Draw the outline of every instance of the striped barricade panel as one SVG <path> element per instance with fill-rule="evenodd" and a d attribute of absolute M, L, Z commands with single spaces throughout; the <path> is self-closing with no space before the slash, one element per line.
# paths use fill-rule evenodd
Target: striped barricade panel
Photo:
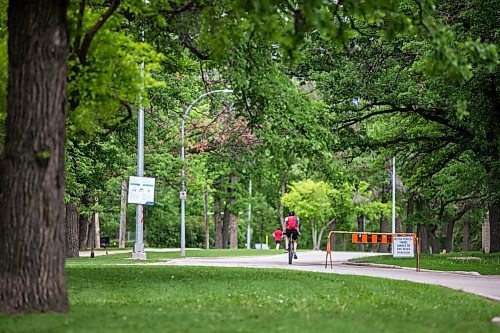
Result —
<path fill-rule="evenodd" d="M 371 243 L 375 244 L 378 243 L 387 244 L 392 242 L 392 235 L 369 234 L 352 234 L 351 239 L 352 243 Z"/>

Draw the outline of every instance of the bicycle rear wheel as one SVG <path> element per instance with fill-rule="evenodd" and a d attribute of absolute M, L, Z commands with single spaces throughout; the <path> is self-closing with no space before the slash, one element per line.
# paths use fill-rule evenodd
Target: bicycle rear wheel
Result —
<path fill-rule="evenodd" d="M 294 251 L 293 250 L 294 246 L 293 242 L 290 242 L 288 248 L 288 263 L 291 265 L 292 264 Z"/>

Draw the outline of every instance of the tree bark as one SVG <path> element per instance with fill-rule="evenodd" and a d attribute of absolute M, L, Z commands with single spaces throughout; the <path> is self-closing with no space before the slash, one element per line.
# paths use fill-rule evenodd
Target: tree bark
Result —
<path fill-rule="evenodd" d="M 325 225 L 321 228 L 319 233 L 317 246 L 316 250 L 320 250 L 321 246 L 321 242 L 323 235 L 323 234 L 327 227 L 328 229 L 329 227 L 329 231 L 331 231 L 331 225 L 335 223 L 335 219 L 332 219 Z"/>
<path fill-rule="evenodd" d="M 230 249 L 238 249 L 238 224 L 237 213 L 235 212 L 236 200 L 235 195 L 237 182 L 237 178 L 236 174 L 232 173 L 230 175 L 230 182 L 231 186 L 230 186 L 228 191 L 229 197 L 229 209 L 230 217 L 229 221 L 230 225 Z"/>
<path fill-rule="evenodd" d="M 451 220 L 446 223 L 446 230 L 445 243 L 445 247 L 446 253 L 451 253 L 453 249 L 453 234 L 455 222 L 454 220 Z"/>
<path fill-rule="evenodd" d="M 424 224 L 417 224 L 417 237 L 418 237 L 420 241 L 420 245 L 421 253 L 425 253 L 426 254 L 430 253 L 429 248 L 429 239 L 428 232 Z"/>
<path fill-rule="evenodd" d="M 204 192 L 204 214 L 205 234 L 205 248 L 208 250 L 210 246 L 210 234 L 209 230 L 208 211 L 208 195 L 206 189 Z"/>
<path fill-rule="evenodd" d="M 66 91 L 66 62 L 68 53 L 66 23 L 67 1 L 20 1 L 10 0 L 8 10 L 8 71 L 6 135 L 4 149 L 0 162 L 0 313 L 54 312 L 67 312 L 69 308 L 66 288 L 64 211 L 65 163 L 64 149 L 65 145 Z"/>
<path fill-rule="evenodd" d="M 99 212 L 95 212 L 94 215 L 94 222 L 95 230 L 94 243 L 94 247 L 99 248 L 100 248 L 100 225 Z M 95 201 L 97 205 L 99 201 L 98 198 L 98 197 L 95 197 Z"/>
<path fill-rule="evenodd" d="M 217 179 L 213 185 L 215 190 L 214 199 L 214 212 L 215 234 L 215 248 L 219 249 L 223 249 L 223 223 L 221 213 L 222 205 L 222 201 L 220 195 L 221 179 Z"/>
<path fill-rule="evenodd" d="M 413 233 L 413 223 L 409 221 L 411 221 L 411 217 L 413 214 L 414 205 L 413 198 L 413 194 L 410 193 L 407 204 L 407 215 L 406 232 L 409 233 Z"/>
<path fill-rule="evenodd" d="M 364 227 L 364 216 L 362 215 L 358 215 L 357 220 L 358 228 L 358 232 L 364 232 L 365 228 Z M 359 249 L 360 251 L 364 251 L 365 249 L 365 247 L 363 243 L 359 243 Z"/>
<path fill-rule="evenodd" d="M 489 212 L 490 234 L 490 253 L 496 252 L 500 252 L 500 200 L 497 199 L 489 205 Z M 497 196 L 499 195 L 497 191 Z"/>
<path fill-rule="evenodd" d="M 330 245 L 331 251 L 333 251 L 335 250 L 336 240 L 335 234 L 332 234 L 330 240 Z M 334 219 L 330 221 L 329 226 L 329 232 L 331 231 L 335 231 L 336 229 L 336 219 Z"/>
<path fill-rule="evenodd" d="M 228 249 L 229 235 L 229 225 L 230 221 L 229 205 L 228 201 L 226 201 L 223 218 L 222 221 L 222 248 L 226 249 L 227 247 Z"/>
<path fill-rule="evenodd" d="M 462 230 L 463 234 L 462 243 L 462 251 L 464 252 L 469 251 L 470 245 L 470 222 L 466 217 L 463 221 L 463 225 Z"/>
<path fill-rule="evenodd" d="M 78 213 L 76 204 L 70 202 L 65 205 L 65 213 L 65 219 L 66 251 L 66 258 L 72 258 L 79 257 L 79 250 L 78 217 Z"/>
<path fill-rule="evenodd" d="M 311 233 L 313 244 L 313 250 L 315 250 L 317 245 L 316 232 L 316 228 L 315 223 L 311 223 Z"/>
<path fill-rule="evenodd" d="M 383 203 L 387 203 L 388 201 L 388 193 L 389 195 L 391 189 L 390 185 L 386 184 L 383 184 L 382 187 L 381 202 Z M 382 216 L 381 215 L 380 224 L 380 232 L 383 233 L 387 233 L 388 231 L 388 221 L 386 217 Z M 379 252 L 383 253 L 387 253 L 388 251 L 388 244 L 386 244 L 380 243 L 379 248 Z M 385 170 L 385 171 L 387 175 L 391 175 L 392 171 L 390 166 L 387 166 Z"/>
<path fill-rule="evenodd" d="M 93 214 L 92 215 L 88 220 L 88 230 L 86 248 L 94 249 L 95 247 L 95 226 L 94 222 L 95 220 Z"/>
<path fill-rule="evenodd" d="M 432 225 L 427 227 L 429 239 L 430 244 L 432 248 L 432 253 L 435 254 L 439 254 L 440 252 L 440 248 L 438 239 L 436 235 L 437 226 Z"/>
<path fill-rule="evenodd" d="M 397 233 L 401 233 L 403 229 L 402 222 L 402 215 L 400 214 L 396 216 L 395 223 L 395 232 Z"/>
<path fill-rule="evenodd" d="M 470 202 L 467 202 L 463 203 L 461 208 L 457 211 L 453 217 L 449 219 L 446 225 L 445 246 L 446 252 L 448 253 L 452 252 L 453 248 L 453 234 L 455 223 L 461 219 L 467 212 L 470 209 L 474 206 L 474 203 Z"/>
<path fill-rule="evenodd" d="M 79 217 L 79 248 L 82 252 L 83 251 L 87 250 L 88 240 L 89 230 L 90 218 L 84 215 L 80 214 Z"/>
<path fill-rule="evenodd" d="M 500 119 L 500 100 L 498 96 L 497 78 L 492 77 L 488 80 L 488 84 L 483 88 L 490 101 L 494 101 L 492 107 L 488 109 L 487 120 L 487 128 L 486 135 L 488 151 L 487 157 L 482 159 L 487 165 L 486 169 L 488 174 L 488 190 L 493 199 L 489 204 L 490 244 L 490 253 L 496 252 L 500 252 L 500 162 L 500 133 L 499 129 Z"/>
<path fill-rule="evenodd" d="M 126 180 L 122 180 L 121 187 L 121 204 L 120 219 L 119 240 L 119 248 L 125 248 L 126 230 L 126 226 L 127 194 L 127 182 Z"/>

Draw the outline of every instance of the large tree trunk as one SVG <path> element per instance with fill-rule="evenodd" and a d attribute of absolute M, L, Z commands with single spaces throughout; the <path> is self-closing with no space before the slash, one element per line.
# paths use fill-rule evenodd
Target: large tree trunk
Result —
<path fill-rule="evenodd" d="M 127 206 L 126 208 L 127 202 L 127 182 L 126 180 L 122 180 L 121 187 L 121 205 L 120 218 L 119 239 L 119 248 L 125 248 L 126 228 L 126 214 Z"/>
<path fill-rule="evenodd" d="M 401 233 L 403 231 L 402 220 L 402 215 L 400 214 L 396 216 L 395 223 L 395 232 L 397 233 Z"/>
<path fill-rule="evenodd" d="M 219 178 L 213 185 L 215 190 L 214 197 L 214 212 L 215 234 L 215 249 L 223 249 L 223 222 L 221 214 L 222 202 L 219 191 L 220 191 L 221 180 Z"/>
<path fill-rule="evenodd" d="M 317 250 L 320 250 L 321 248 L 321 239 L 322 241 L 323 234 L 327 227 L 330 230 L 328 231 L 332 231 L 332 226 L 333 224 L 333 229 L 334 231 L 334 227 L 335 219 L 332 219 L 325 225 L 320 229 L 320 232 L 318 238 Z"/>
<path fill-rule="evenodd" d="M 462 245 L 462 251 L 467 252 L 465 251 L 469 251 L 470 245 L 470 222 L 466 217 L 463 221 L 463 225 L 462 230 L 463 234 Z"/>
<path fill-rule="evenodd" d="M 330 239 L 330 243 L 331 251 L 333 251 L 335 250 L 336 240 L 335 234 L 332 234 Z M 331 231 L 335 231 L 336 229 L 336 219 L 333 219 L 329 226 L 329 232 Z"/>
<path fill-rule="evenodd" d="M 451 253 L 453 249 L 453 234 L 455 222 L 454 220 L 451 220 L 446 223 L 445 248 L 446 252 L 447 253 Z"/>
<path fill-rule="evenodd" d="M 70 202 L 65 205 L 65 224 L 66 254 L 66 258 L 72 258 L 79 257 L 79 244 L 78 213 L 76 204 Z"/>
<path fill-rule="evenodd" d="M 95 247 L 95 229 L 94 218 L 93 213 L 92 215 L 88 220 L 88 230 L 86 248 L 89 249 L 87 248 L 94 249 Z"/>
<path fill-rule="evenodd" d="M 440 252 L 439 240 L 438 239 L 436 235 L 437 226 L 432 225 L 427 227 L 429 239 L 430 244 L 432 248 L 432 253 L 435 254 L 439 254 Z"/>
<path fill-rule="evenodd" d="M 490 234 L 490 253 L 496 252 L 500 252 L 500 200 L 496 199 L 493 203 L 489 205 L 489 212 Z M 495 195 L 500 195 L 500 192 Z"/>
<path fill-rule="evenodd" d="M 467 212 L 467 211 L 473 207 L 473 203 L 469 202 L 464 202 L 466 203 L 463 203 L 461 208 L 457 211 L 453 217 L 449 219 L 446 225 L 445 248 L 447 253 L 448 253 L 452 252 L 453 248 L 453 234 L 455 223 L 461 219 Z"/>
<path fill-rule="evenodd" d="M 227 200 L 225 206 L 224 210 L 224 214 L 222 222 L 222 248 L 224 248 L 224 249 L 228 248 L 229 236 L 230 215 L 229 208 L 229 204 Z"/>
<path fill-rule="evenodd" d="M 80 214 L 79 217 L 79 248 L 82 252 L 83 251 L 87 250 L 88 240 L 89 230 L 89 226 L 91 221 L 90 218 L 84 215 Z"/>
<path fill-rule="evenodd" d="M 317 245 L 316 232 L 316 226 L 314 222 L 312 222 L 311 225 L 311 235 L 313 244 L 313 248 L 311 249 L 315 250 Z"/>
<path fill-rule="evenodd" d="M 67 312 L 69 307 L 66 287 L 64 211 L 65 163 L 64 149 L 65 143 L 66 93 L 66 64 L 68 49 L 67 45 L 66 14 L 67 1 L 20 1 L 10 0 L 8 11 L 8 92 L 5 146 L 0 162 L 0 313 L 50 312 Z"/>
<path fill-rule="evenodd" d="M 210 234 L 209 230 L 208 211 L 208 197 L 207 190 L 205 190 L 204 193 L 204 215 L 205 235 L 205 247 L 208 251 L 210 244 Z"/>
<path fill-rule="evenodd" d="M 383 203 L 387 203 L 388 201 L 388 193 L 389 195 L 391 189 L 390 185 L 384 184 L 383 186 L 382 184 L 381 202 Z M 388 221 L 386 217 L 385 216 L 381 216 L 380 223 L 380 232 L 383 233 L 387 233 L 388 231 Z M 386 253 L 388 252 L 388 244 L 386 244 L 380 243 L 379 248 L 379 252 Z M 390 166 L 387 166 L 385 170 L 386 175 L 390 175 L 392 174 L 392 170 Z"/>
<path fill-rule="evenodd" d="M 100 248 L 100 225 L 99 212 L 95 212 L 94 215 L 94 227 L 95 231 L 94 236 L 94 246 L 98 248 Z M 98 197 L 96 197 L 95 200 L 96 204 L 98 204 Z"/>
<path fill-rule="evenodd" d="M 417 237 L 419 238 L 420 244 L 421 253 L 425 253 L 426 254 L 430 253 L 429 242 L 429 238 L 427 228 L 422 224 L 417 224 Z"/>
<path fill-rule="evenodd" d="M 407 213 L 406 228 L 406 232 L 409 233 L 413 233 L 413 224 L 411 221 L 411 217 L 413 214 L 414 203 L 413 200 L 413 194 L 410 193 L 407 204 Z"/>
<path fill-rule="evenodd" d="M 499 129 L 500 119 L 500 100 L 498 96 L 497 80 L 493 76 L 488 80 L 488 84 L 484 88 L 489 100 L 493 102 L 492 107 L 488 109 L 487 122 L 488 126 L 486 131 L 487 147 L 488 153 L 486 157 L 481 159 L 487 164 L 486 169 L 488 176 L 488 186 L 489 192 L 493 199 L 489 206 L 490 242 L 490 253 L 496 252 L 500 252 L 500 162 L 500 133 Z"/>
<path fill-rule="evenodd" d="M 229 220 L 230 230 L 230 249 L 238 249 L 238 223 L 237 214 L 235 211 L 236 202 L 235 193 L 236 189 L 235 188 L 237 184 L 237 176 L 231 172 L 230 177 L 230 186 L 228 191 L 229 197 L 229 210 L 230 216 Z"/>
<path fill-rule="evenodd" d="M 364 232 L 365 228 L 364 227 L 364 216 L 362 215 L 358 215 L 357 220 L 358 228 L 358 232 Z M 363 243 L 359 243 L 359 249 L 360 251 L 364 251 L 365 249 L 365 247 Z"/>

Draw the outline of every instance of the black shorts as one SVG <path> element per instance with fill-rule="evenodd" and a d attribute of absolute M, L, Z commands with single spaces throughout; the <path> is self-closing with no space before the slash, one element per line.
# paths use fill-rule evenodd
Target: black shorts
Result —
<path fill-rule="evenodd" d="M 292 237 L 292 240 L 297 240 L 298 238 L 298 230 L 296 229 L 286 229 L 285 234 L 288 238 Z"/>
<path fill-rule="evenodd" d="M 276 242 L 275 240 L 276 244 L 279 244 L 280 246 L 281 242 L 280 240 L 276 240 Z"/>

